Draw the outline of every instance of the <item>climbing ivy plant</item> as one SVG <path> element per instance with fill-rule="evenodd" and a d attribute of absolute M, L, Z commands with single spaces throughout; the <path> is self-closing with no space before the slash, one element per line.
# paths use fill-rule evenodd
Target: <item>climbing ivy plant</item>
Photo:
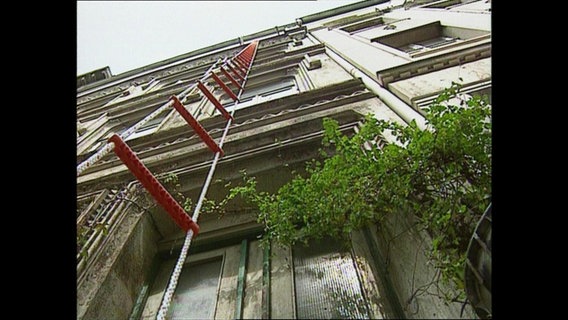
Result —
<path fill-rule="evenodd" d="M 323 161 L 312 160 L 307 166 L 307 174 L 297 176 L 273 194 L 257 190 L 256 178 L 243 174 L 243 184 L 231 188 L 223 204 L 239 195 L 259 209 L 258 221 L 265 226 L 265 240 L 290 245 L 329 236 L 347 239 L 352 231 L 370 223 L 380 223 L 387 215 L 411 212 L 417 216 L 422 227 L 429 232 L 433 240 L 431 259 L 442 272 L 443 279 L 453 281 L 459 289 L 464 287 L 463 271 L 467 246 L 478 220 L 490 202 L 491 190 L 491 109 L 486 97 L 474 96 L 459 104 L 450 102 L 459 92 L 459 85 L 454 83 L 430 105 L 425 116 L 428 126 L 427 130 L 420 130 L 414 121 L 405 126 L 367 116 L 359 131 L 351 137 L 341 134 L 337 121 L 327 118 L 323 120 L 324 133 L 322 153 Z M 370 143 L 381 136 L 388 131 L 396 138 L 396 142 L 380 147 Z"/>

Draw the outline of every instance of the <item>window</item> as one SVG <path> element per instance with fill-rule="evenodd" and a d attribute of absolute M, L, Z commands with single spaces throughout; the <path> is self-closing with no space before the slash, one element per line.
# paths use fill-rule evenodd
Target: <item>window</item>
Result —
<path fill-rule="evenodd" d="M 422 41 L 418 41 L 415 43 L 411 43 L 402 47 L 398 48 L 400 50 L 410 54 L 416 52 L 426 49 L 431 49 L 443 46 L 447 44 L 453 43 L 457 41 L 458 39 L 450 37 L 441 36 Z"/>
<path fill-rule="evenodd" d="M 294 87 L 295 87 L 295 81 L 293 77 L 286 77 L 288 78 L 278 79 L 278 80 L 266 83 L 266 82 L 259 85 L 248 88 L 244 92 L 241 99 L 245 99 L 259 95 L 260 96 L 265 97 L 282 92 L 286 91 Z"/>
<path fill-rule="evenodd" d="M 442 51 L 447 49 L 469 44 L 480 44 L 484 42 L 489 43 L 491 34 L 489 31 L 465 28 L 445 26 L 441 25 L 440 21 L 434 22 L 406 29 L 396 32 L 392 32 L 387 34 L 372 38 L 371 41 L 377 43 L 399 50 L 409 55 L 413 58 Z"/>
<path fill-rule="evenodd" d="M 153 119 L 149 121 L 137 130 L 131 135 L 124 140 L 126 141 L 133 140 L 133 139 L 151 134 L 156 131 L 160 124 L 164 119 L 168 113 L 164 111 Z M 124 129 L 128 131 L 128 128 Z"/>
<path fill-rule="evenodd" d="M 240 99 L 239 106 L 240 106 L 247 102 L 253 101 L 254 97 L 258 97 L 256 101 L 261 102 L 269 98 L 273 98 L 280 94 L 284 95 L 293 90 L 297 90 L 296 79 L 290 75 L 289 77 L 279 78 L 255 84 L 247 85 Z M 234 101 L 225 94 L 223 94 L 221 98 L 221 103 L 227 108 L 234 105 Z"/>
<path fill-rule="evenodd" d="M 296 245 L 293 249 L 294 277 L 295 286 L 297 318 L 308 319 L 366 319 L 370 318 L 368 305 L 363 295 L 359 277 L 351 253 L 342 248 L 341 244 L 333 239 L 322 240 L 310 242 L 308 247 L 301 245 Z"/>
<path fill-rule="evenodd" d="M 456 35 L 451 35 L 447 27 L 443 27 L 439 21 L 432 23 L 390 34 L 370 40 L 399 50 L 409 54 L 411 56 L 416 53 L 442 47 L 456 42 L 460 40 Z"/>
<path fill-rule="evenodd" d="M 233 318 L 235 311 L 235 299 L 230 297 L 237 297 L 237 275 L 239 268 L 241 253 L 241 244 L 235 244 L 226 246 L 218 242 L 206 244 L 207 249 L 198 245 L 191 250 L 183 267 L 166 316 L 167 319 L 211 319 L 215 318 L 226 319 Z M 139 301 L 145 301 L 144 306 L 131 315 L 131 318 L 140 319 L 156 319 L 162 301 L 178 257 L 177 253 L 172 255 L 172 244 L 162 243 L 164 251 L 157 256 L 157 262 L 156 272 L 148 280 L 152 282 L 148 289 L 138 297 Z M 170 256 L 165 260 L 161 260 L 164 255 Z"/>
<path fill-rule="evenodd" d="M 170 314 L 169 319 L 213 319 L 217 300 L 217 292 L 220 280 L 222 261 L 222 257 L 217 257 L 215 260 L 209 261 L 187 266 L 182 269 L 175 292 L 172 298 L 171 306 L 169 310 Z"/>

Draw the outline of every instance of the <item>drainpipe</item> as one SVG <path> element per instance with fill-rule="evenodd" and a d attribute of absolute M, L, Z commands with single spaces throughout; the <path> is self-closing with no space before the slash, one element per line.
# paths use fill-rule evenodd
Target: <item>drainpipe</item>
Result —
<path fill-rule="evenodd" d="M 340 52 L 330 45 L 319 40 L 316 36 L 309 32 L 308 35 L 311 36 L 320 43 L 323 43 L 329 50 L 326 51 L 330 58 L 336 62 L 351 75 L 357 78 L 360 78 L 367 88 L 378 96 L 384 103 L 407 123 L 411 123 L 412 119 L 416 121 L 418 128 L 425 130 L 427 126 L 425 118 L 423 116 L 393 94 L 381 86 L 374 77 L 371 77 L 355 65 L 342 56 Z"/>

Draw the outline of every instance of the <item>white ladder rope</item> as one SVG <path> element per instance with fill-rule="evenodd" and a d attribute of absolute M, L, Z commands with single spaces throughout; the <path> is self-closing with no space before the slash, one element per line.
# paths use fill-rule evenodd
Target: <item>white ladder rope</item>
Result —
<path fill-rule="evenodd" d="M 164 320 L 167 313 L 181 273 L 183 265 L 185 262 L 189 248 L 190 247 L 193 235 L 193 231 L 190 229 L 187 233 L 179 256 L 169 282 L 160 306 L 156 319 L 160 320 Z M 193 212 L 192 220 L 196 223 L 199 217 L 201 207 L 213 176 L 220 156 L 220 152 L 216 152 L 212 164 Z M 240 101 L 241 94 L 242 94 L 255 58 L 258 46 L 258 41 L 253 41 L 257 46 L 256 46 L 239 92 L 237 96 Z M 228 132 L 229 128 L 232 123 L 232 118 L 230 118 L 227 123 L 222 136 L 218 144 L 221 149 Z M 238 99 L 233 106 L 231 113 L 232 117 L 236 111 L 236 107 L 238 104 Z M 243 51 L 250 46 L 249 44 Z"/>
<path fill-rule="evenodd" d="M 87 159 L 77 166 L 77 177 L 84 171 L 89 168 L 109 153 L 114 149 L 114 142 L 107 142 L 104 147 L 92 155 Z M 173 100 L 167 100 L 169 101 L 127 130 L 119 135 L 124 140 L 148 122 L 156 117 L 165 110 L 170 108 L 173 103 Z M 223 61 L 222 68 L 228 63 L 227 58 L 223 59 L 220 58 L 212 64 L 205 73 L 202 78 L 195 82 L 182 92 L 175 96 L 183 103 L 191 91 L 196 89 L 198 81 L 204 82 L 206 78 L 210 76 L 211 72 L 215 69 L 217 64 L 222 60 Z M 246 50 L 246 47 L 240 51 L 235 56 Z"/>

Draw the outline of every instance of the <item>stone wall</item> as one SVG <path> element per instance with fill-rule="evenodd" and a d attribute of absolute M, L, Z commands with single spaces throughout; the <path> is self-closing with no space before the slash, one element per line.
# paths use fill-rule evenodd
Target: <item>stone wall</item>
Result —
<path fill-rule="evenodd" d="M 432 240 L 425 230 L 420 231 L 416 224 L 418 218 L 408 213 L 401 213 L 388 215 L 380 225 L 372 227 L 371 234 L 378 245 L 378 249 L 386 274 L 389 278 L 401 306 L 406 317 L 412 319 L 439 318 L 452 318 L 456 319 L 463 318 L 477 318 L 468 304 L 460 316 L 463 304 L 458 302 L 449 303 L 442 295 L 441 291 L 453 292 L 452 296 L 457 296 L 457 291 L 438 280 L 439 272 L 428 259 L 428 254 L 431 250 Z"/>

